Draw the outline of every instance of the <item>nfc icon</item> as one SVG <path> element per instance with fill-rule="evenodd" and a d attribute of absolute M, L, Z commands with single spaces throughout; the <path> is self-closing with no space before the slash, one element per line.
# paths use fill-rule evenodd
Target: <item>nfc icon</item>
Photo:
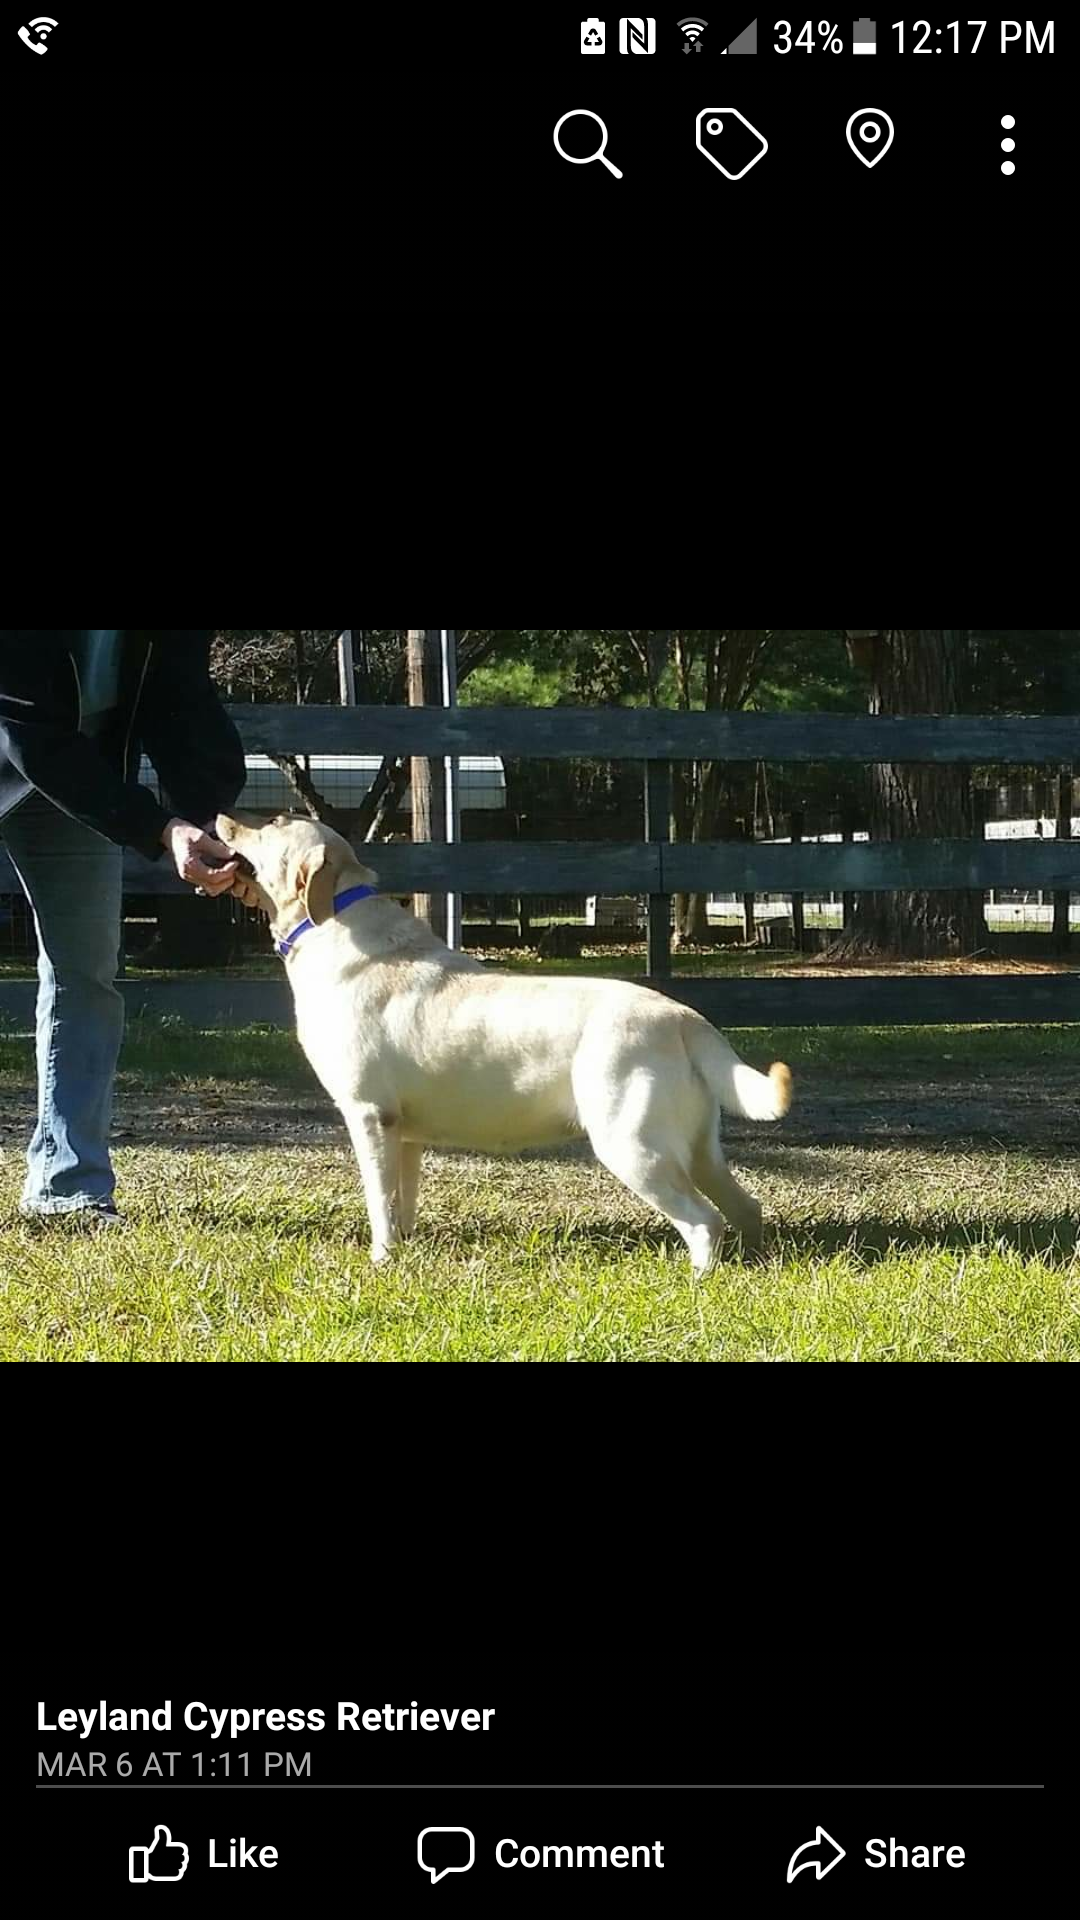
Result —
<path fill-rule="evenodd" d="M 655 50 L 655 19 L 625 18 L 619 21 L 619 44 L 621 53 L 653 54 Z"/>

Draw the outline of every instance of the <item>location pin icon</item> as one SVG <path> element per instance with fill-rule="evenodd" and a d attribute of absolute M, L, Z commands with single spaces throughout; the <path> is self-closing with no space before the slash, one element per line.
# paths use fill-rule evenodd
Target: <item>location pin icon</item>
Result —
<path fill-rule="evenodd" d="M 863 164 L 870 168 L 874 167 L 892 144 L 894 132 L 893 124 L 889 116 L 880 109 L 861 109 L 852 114 L 847 124 L 846 135 L 849 146 Z"/>

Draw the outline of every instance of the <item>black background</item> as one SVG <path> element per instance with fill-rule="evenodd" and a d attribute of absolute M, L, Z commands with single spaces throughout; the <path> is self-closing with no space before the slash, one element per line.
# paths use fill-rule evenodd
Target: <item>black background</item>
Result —
<path fill-rule="evenodd" d="M 292 1462 L 251 1434 L 211 1475 L 154 1460 L 149 1487 L 116 1486 L 127 1520 L 93 1519 L 80 1542 L 66 1512 L 49 1552 L 37 1555 L 5 1718 L 22 1785 L 18 1838 L 35 1860 L 35 1911 L 51 1912 L 84 1898 L 336 1911 L 342 1900 L 496 1902 L 498 1912 L 560 1903 L 685 1911 L 688 1897 L 738 1896 L 752 1912 L 813 1898 L 811 1873 L 784 1887 L 787 1857 L 822 1824 L 849 1853 L 828 1877 L 830 1906 L 854 1914 L 873 1904 L 984 1912 L 990 1899 L 1031 1899 L 1056 1862 L 1046 1793 L 1003 1790 L 1045 1780 L 1055 1632 L 1043 1635 L 1042 1529 L 1012 1440 L 996 1465 L 990 1431 L 970 1423 L 952 1461 L 946 1436 L 928 1469 L 901 1414 L 893 1463 L 859 1414 L 830 1441 L 820 1411 L 802 1444 L 780 1430 L 765 1393 L 748 1419 L 734 1401 L 695 1433 L 692 1375 L 674 1425 L 642 1385 L 633 1419 L 597 1408 L 596 1427 L 551 1435 L 539 1408 L 535 1455 L 507 1428 L 469 1431 L 437 1410 L 427 1436 L 406 1407 L 356 1413 L 354 1458 L 329 1445 L 324 1422 L 298 1485 Z M 35 1789 L 38 1753 L 216 1753 L 249 1753 L 252 1785 L 181 1792 L 171 1785 Z M 509 1835 L 522 1844 L 665 1844 L 666 1869 L 507 1872 L 493 1865 L 494 1842 Z M 489 1733 L 334 1732 L 338 1701 L 495 1708 Z M 326 1730 L 212 1737 L 183 1730 L 183 1703 L 323 1708 Z M 174 1704 L 171 1733 L 39 1733 L 36 1707 L 94 1706 Z M 159 1821 L 193 1849 L 185 1882 L 167 1894 L 127 1883 L 127 1848 L 149 1842 Z M 478 1868 L 429 1887 L 414 1860 L 421 1827 L 467 1825 L 478 1837 Z M 965 1847 L 965 1869 L 871 1871 L 860 1863 L 868 1838 Z M 278 1847 L 279 1868 L 209 1871 L 209 1836 Z M 256 1789 L 263 1750 L 312 1754 L 312 1785 Z M 384 1791 L 323 1791 L 330 1782 L 387 1783 Z M 410 1468 L 402 1422 L 420 1448 Z"/>
<path fill-rule="evenodd" d="M 365 1618 L 360 1639 L 331 1662 L 313 1652 L 305 1662 L 265 1647 L 214 1670 L 211 1653 L 191 1667 L 176 1654 L 122 1662 L 89 1654 L 78 1694 L 64 1680 L 65 1662 L 50 1664 L 46 1707 L 97 1704 L 91 1674 L 111 1704 L 174 1705 L 171 1733 L 51 1734 L 36 1732 L 36 1703 L 27 1700 L 20 1752 L 31 1777 L 38 1753 L 104 1751 L 113 1784 L 116 1755 L 131 1755 L 138 1775 L 147 1752 L 178 1751 L 177 1781 L 194 1781 L 193 1751 L 222 1779 L 221 1751 L 249 1754 L 250 1784 L 181 1792 L 171 1785 L 44 1788 L 31 1797 L 42 1904 L 67 1903 L 86 1888 L 122 1901 L 164 1898 L 127 1882 L 127 1847 L 149 1842 L 159 1821 L 192 1850 L 180 1900 L 325 1911 L 341 1897 L 467 1901 L 494 1895 L 501 1911 L 532 1911 L 556 1898 L 582 1910 L 602 1899 L 636 1910 L 675 1910 L 716 1883 L 760 1910 L 782 1890 L 788 1856 L 822 1824 L 849 1854 L 830 1874 L 830 1908 L 864 1914 L 867 1905 L 955 1911 L 997 1899 L 1030 1900 L 1041 1872 L 1052 1872 L 1045 1793 L 993 1787 L 1040 1781 L 1041 1716 L 1019 1662 L 1001 1650 L 1003 1625 L 950 1622 L 948 1604 L 920 1627 L 918 1595 L 908 1596 L 902 1622 L 877 1579 L 851 1596 L 853 1620 L 837 1616 L 837 1591 L 820 1611 L 796 1591 L 786 1631 L 769 1594 L 746 1592 L 698 1610 L 692 1585 L 667 1618 L 647 1596 L 632 1619 L 614 1618 L 627 1565 L 602 1601 L 591 1581 L 580 1591 L 574 1624 L 496 1588 L 475 1598 L 488 1621 L 474 1620 L 468 1653 L 458 1612 L 441 1613 L 448 1647 L 441 1660 L 396 1648 L 387 1616 Z M 494 1844 L 507 1835 L 524 1844 L 665 1844 L 665 1870 L 505 1871 L 494 1866 Z M 489 1733 L 334 1732 L 337 1702 L 495 1706 Z M 212 1736 L 182 1729 L 185 1701 L 221 1706 L 323 1707 L 325 1730 Z M 429 1887 L 414 1860 L 421 1827 L 462 1823 L 477 1836 L 477 1868 Z M 910 1844 L 963 1845 L 964 1869 L 869 1869 L 862 1863 L 866 1840 L 894 1836 Z M 209 1870 L 207 1842 L 237 1836 L 279 1849 L 275 1870 Z M 264 1751 L 311 1753 L 312 1783 L 258 1790 Z M 328 1782 L 399 1783 L 382 1791 L 323 1791 Z M 805 1873 L 785 1897 L 805 1904 L 815 1876 Z M 695 1789 L 692 1782 L 730 1782 L 731 1791 Z M 957 1791 L 914 1791 L 920 1781 Z"/>
<path fill-rule="evenodd" d="M 1033 315 L 1076 303 L 1069 227 L 1077 173 L 1069 130 L 1070 21 L 1058 22 L 1054 55 L 997 51 L 996 32 L 974 53 L 895 56 L 885 19 L 874 58 L 771 51 L 772 25 L 761 16 L 758 57 L 720 60 L 724 16 L 711 15 L 707 51 L 686 57 L 661 15 L 661 53 L 637 59 L 617 54 L 617 15 L 608 16 L 609 52 L 586 60 L 578 50 L 579 11 L 521 9 L 480 19 L 452 11 L 379 17 L 320 8 L 317 23 L 223 20 L 220 10 L 158 8 L 119 31 L 90 4 L 73 18 L 61 8 L 48 56 L 34 57 L 7 32 L 9 169 L 27 184 L 12 206 L 15 302 L 34 306 L 72 295 L 118 311 L 133 299 L 178 310 L 205 307 L 213 296 L 248 306 L 309 309 L 313 297 L 375 306 L 400 275 L 461 311 L 512 310 L 523 328 L 540 311 L 622 314 L 704 308 L 732 319 L 747 309 L 856 314 L 871 299 L 893 314 Z M 770 151 L 743 181 L 727 182 L 694 148 L 695 114 L 711 104 L 735 105 L 767 136 Z M 571 168 L 553 150 L 554 121 L 579 104 L 604 116 L 619 182 L 598 164 Z M 860 166 L 844 140 L 849 113 L 866 104 L 884 108 L 896 124 L 893 147 L 872 171 Z M 1000 116 L 1013 112 L 1016 174 L 1001 176 Z M 667 371 L 676 392 L 706 377 L 691 358 Z M 637 351 L 629 332 L 615 353 Z"/>

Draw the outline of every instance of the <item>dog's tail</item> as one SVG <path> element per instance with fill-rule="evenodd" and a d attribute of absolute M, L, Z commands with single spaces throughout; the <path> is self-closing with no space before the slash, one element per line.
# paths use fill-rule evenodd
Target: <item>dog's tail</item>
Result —
<path fill-rule="evenodd" d="M 684 1033 L 691 1062 L 724 1111 L 760 1121 L 774 1121 L 785 1115 L 791 1106 L 793 1085 L 791 1070 L 787 1065 L 776 1061 L 765 1074 L 744 1063 L 723 1036 L 702 1019 L 693 1021 Z"/>

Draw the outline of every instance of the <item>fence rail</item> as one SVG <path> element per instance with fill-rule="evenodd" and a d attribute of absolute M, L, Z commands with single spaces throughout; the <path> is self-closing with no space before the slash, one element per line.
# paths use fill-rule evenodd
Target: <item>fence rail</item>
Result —
<path fill-rule="evenodd" d="M 767 760 L 797 762 L 824 760 L 1055 763 L 1073 760 L 1080 742 L 1080 718 L 1069 716 L 1012 716 L 884 717 L 835 714 L 683 712 L 649 708 L 525 708 L 463 707 L 452 709 L 363 706 L 351 708 L 252 705 L 230 708 L 249 752 L 372 753 L 423 756 L 488 753 L 545 758 Z"/>
<path fill-rule="evenodd" d="M 489 841 L 451 845 L 375 844 L 362 852 L 387 890 L 399 892 L 448 890 L 484 894 L 667 894 L 683 891 L 828 894 L 845 890 L 934 889 L 940 888 L 1080 890 L 1080 840 L 1049 841 L 1036 839 L 982 842 L 916 840 L 895 842 L 779 845 L 749 842 L 647 843 L 628 845 L 611 842 L 526 843 Z M 154 864 L 131 852 L 125 854 L 124 883 L 128 894 L 190 893 L 164 860 Z M 7 855 L 0 851 L 0 893 L 17 891 L 19 885 Z"/>
<path fill-rule="evenodd" d="M 1080 980 L 1075 973 L 1035 975 L 1004 975 L 973 978 L 953 975 L 911 977 L 676 979 L 647 982 L 726 1029 L 750 1026 L 784 1026 L 1071 1022 L 1080 1019 Z M 246 979 L 223 973 L 220 977 L 120 982 L 129 1014 L 154 1018 L 172 1014 L 200 1027 L 235 1027 L 254 1023 L 293 1024 L 292 996 L 282 973 L 281 979 Z M 0 1019 L 11 1022 L 28 1035 L 33 1030 L 36 987 L 32 981 L 0 982 Z"/>
<path fill-rule="evenodd" d="M 969 716 L 884 718 L 846 715 L 681 713 L 656 709 L 567 709 L 235 706 L 231 708 L 248 752 L 433 755 L 493 753 L 525 757 L 631 758 L 644 763 L 646 805 L 642 842 L 374 845 L 369 857 L 385 888 L 394 891 L 532 894 L 611 893 L 649 896 L 649 982 L 725 1025 L 1067 1020 L 1080 1018 L 1080 978 L 1073 972 L 1031 975 L 687 980 L 670 977 L 670 895 L 676 891 L 829 893 L 879 889 L 942 888 L 1080 890 L 1080 840 L 1056 839 L 761 844 L 748 841 L 678 844 L 668 841 L 671 760 L 894 761 L 1070 764 L 1080 744 L 1080 717 Z M 223 979 L 124 985 L 135 1010 L 176 1010 L 204 1024 L 289 1017 L 285 982 Z M 168 866 L 125 855 L 125 883 L 129 893 L 186 893 Z M 0 1012 L 28 1019 L 33 990 L 29 983 L 0 986 Z M 0 892 L 18 890 L 14 871 L 0 849 Z"/>

